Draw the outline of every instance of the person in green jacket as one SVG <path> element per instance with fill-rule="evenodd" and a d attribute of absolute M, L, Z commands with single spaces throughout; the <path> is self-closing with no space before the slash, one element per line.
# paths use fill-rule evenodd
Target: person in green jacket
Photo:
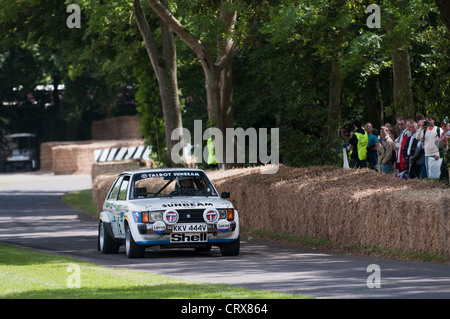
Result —
<path fill-rule="evenodd" d="M 349 150 L 351 150 L 351 168 L 363 168 L 367 167 L 367 151 L 368 141 L 369 141 L 367 132 L 365 132 L 363 128 L 360 120 L 356 119 L 354 123 L 355 132 L 349 141 Z"/>
<path fill-rule="evenodd" d="M 207 163 L 207 168 L 210 169 L 216 169 L 218 166 L 217 161 L 215 155 L 215 149 L 213 143 L 213 139 L 211 136 L 207 141 L 208 156 Z"/>

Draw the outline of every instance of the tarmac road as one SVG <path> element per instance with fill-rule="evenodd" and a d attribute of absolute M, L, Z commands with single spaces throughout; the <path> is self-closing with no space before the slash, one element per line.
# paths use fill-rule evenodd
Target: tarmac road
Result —
<path fill-rule="evenodd" d="M 16 173 L 14 174 L 0 174 L 0 244 L 13 244 L 69 256 L 100 265 L 143 271 L 187 279 L 196 282 L 223 283 L 255 289 L 267 289 L 321 298 L 340 298 L 363 299 L 381 298 L 424 299 L 450 299 L 450 265 L 430 263 L 399 261 L 387 259 L 328 253 L 315 250 L 290 247 L 270 242 L 256 241 L 241 241 L 241 254 L 236 257 L 222 257 L 218 249 L 214 248 L 210 253 L 196 253 L 191 250 L 161 250 L 157 248 L 148 249 L 144 259 L 127 259 L 122 246 L 118 255 L 103 255 L 97 251 L 97 220 L 83 213 L 68 207 L 61 201 L 61 196 L 64 192 L 91 188 L 90 175 L 57 176 L 41 173 Z"/>

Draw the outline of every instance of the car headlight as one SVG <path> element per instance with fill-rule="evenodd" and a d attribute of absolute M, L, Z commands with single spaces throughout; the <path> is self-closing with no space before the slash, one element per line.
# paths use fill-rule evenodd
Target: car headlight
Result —
<path fill-rule="evenodd" d="M 159 211 L 157 212 L 145 212 L 145 211 L 140 213 L 141 215 L 141 222 L 144 223 L 148 223 L 152 222 L 161 221 L 162 219 L 162 215 L 163 213 Z"/>
<path fill-rule="evenodd" d="M 150 220 L 151 222 L 162 221 L 163 217 L 163 212 L 150 212 Z"/>
<path fill-rule="evenodd" d="M 232 208 L 228 208 L 230 209 L 218 209 L 219 215 L 219 219 L 225 219 L 230 220 L 228 221 L 234 220 L 234 209 Z"/>

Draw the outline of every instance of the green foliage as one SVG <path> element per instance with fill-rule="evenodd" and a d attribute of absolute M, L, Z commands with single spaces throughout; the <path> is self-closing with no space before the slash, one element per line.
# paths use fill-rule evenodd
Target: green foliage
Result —
<path fill-rule="evenodd" d="M 420 34 L 416 39 L 417 51 L 413 52 L 414 74 L 415 80 L 414 87 L 417 109 L 424 114 L 434 114 L 439 122 L 450 114 L 450 66 L 449 62 L 450 58 L 450 33 L 443 25 L 436 28 L 430 28 Z"/>
<path fill-rule="evenodd" d="M 366 24 L 368 0 L 289 0 L 281 2 L 273 0 L 231 1 L 168 0 L 170 11 L 216 55 L 218 41 L 231 37 L 240 50 L 233 60 L 234 116 L 235 127 L 280 127 L 280 161 L 297 166 L 338 163 L 340 151 L 333 142 L 327 142 L 331 61 L 339 60 L 343 80 L 340 125 L 352 129 L 352 121 L 356 118 L 372 122 L 377 129 L 383 122 L 395 122 L 396 106 L 393 102 L 392 52 L 400 43 L 409 49 L 413 82 L 414 113 L 435 114 L 438 121 L 450 114 L 450 31 L 444 27 L 433 0 L 407 1 L 375 1 L 381 6 L 381 29 L 369 29 Z M 161 155 L 165 146 L 164 127 L 158 84 L 133 15 L 131 0 L 92 1 L 52 0 L 3 0 L 0 15 L 0 97 L 2 101 L 20 101 L 16 107 L 0 106 L 0 128 L 16 131 L 27 129 L 39 134 L 43 140 L 58 139 L 90 139 L 90 122 L 110 116 L 138 113 L 142 118 L 141 130 L 149 145 L 159 143 Z M 183 126 L 192 131 L 194 120 L 201 119 L 205 129 L 208 124 L 203 70 L 197 58 L 183 41 L 176 37 L 180 99 L 182 106 Z M 37 84 L 63 83 L 67 89 L 59 102 L 44 92 L 28 95 Z M 82 29 L 70 29 L 65 26 L 67 16 L 66 7 L 72 3 L 78 3 L 82 10 Z M 238 12 L 235 29 L 229 32 L 217 16 L 220 8 Z M 157 42 L 160 37 L 159 22 L 152 10 L 141 1 Z"/>
<path fill-rule="evenodd" d="M 1 3 L 6 7 L 0 16 L 0 33 L 2 40 L 0 44 L 0 63 L 1 77 L 8 78 L 0 83 L 0 96 L 2 101 L 10 101 L 12 93 L 21 106 L 0 109 L 1 117 L 9 120 L 2 123 L 8 132 L 17 132 L 22 130 L 22 124 L 32 122 L 34 125 L 26 125 L 25 131 L 37 134 L 39 142 L 51 140 L 70 140 L 91 139 L 91 121 L 119 115 L 136 114 L 134 99 L 134 87 L 136 81 L 132 73 L 136 57 L 146 53 L 140 48 L 140 36 L 129 12 L 131 1 L 116 1 L 103 4 L 98 1 L 65 1 L 61 0 L 39 1 L 12 1 L 6 0 Z M 67 6 L 73 3 L 79 4 L 82 9 L 82 29 L 69 29 L 66 25 L 66 20 L 69 15 L 66 11 Z M 33 89 L 38 85 L 58 85 L 62 84 L 66 87 L 58 99 L 50 92 L 46 95 Z M 11 52 L 19 51 L 24 52 L 20 55 L 15 54 L 15 63 L 11 63 Z M 30 95 L 35 103 L 25 111 L 20 110 L 29 105 Z M 19 91 L 12 91 L 13 87 L 24 87 Z"/>
<path fill-rule="evenodd" d="M 136 109 L 141 118 L 141 130 L 148 145 L 154 145 L 155 147 L 159 144 L 161 152 L 165 145 L 165 135 L 164 124 L 157 80 L 155 75 L 150 68 L 152 67 L 148 64 L 146 68 L 141 68 L 135 67 L 134 72 L 138 81 L 137 89 L 135 97 L 137 105 Z M 145 60 L 141 62 L 145 65 Z"/>

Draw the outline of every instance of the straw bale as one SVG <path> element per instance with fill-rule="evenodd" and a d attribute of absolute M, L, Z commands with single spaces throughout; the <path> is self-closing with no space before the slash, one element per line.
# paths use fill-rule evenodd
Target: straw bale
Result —
<path fill-rule="evenodd" d="M 401 180 L 393 176 L 382 174 L 369 170 L 345 170 L 335 167 L 290 168 L 280 164 L 278 172 L 272 175 L 261 175 L 257 169 L 242 169 L 232 171 L 227 178 L 226 172 L 209 174 L 220 191 L 232 190 L 232 200 L 239 211 L 242 225 L 250 229 L 263 229 L 269 231 L 326 239 L 337 245 L 353 245 L 374 246 L 391 250 L 400 250 L 436 253 L 447 253 L 449 241 L 449 222 L 447 216 L 449 201 L 449 189 L 437 182 L 424 180 Z"/>
<path fill-rule="evenodd" d="M 57 144 L 51 147 L 52 157 L 51 155 L 52 169 L 56 175 L 71 174 L 90 174 L 92 170 L 92 166 L 95 161 L 94 156 L 94 152 L 96 149 L 117 148 L 144 145 L 144 140 L 134 139 L 129 140 L 121 140 L 99 141 L 90 141 L 74 142 Z"/>
<path fill-rule="evenodd" d="M 117 175 L 125 171 L 132 170 L 136 170 L 142 168 L 144 162 L 139 159 L 129 159 L 131 160 L 126 160 L 111 162 L 102 162 L 94 163 L 92 166 L 91 176 L 93 181 L 98 175 L 106 175 L 115 174 Z"/>
<path fill-rule="evenodd" d="M 94 203 L 95 204 L 97 208 L 97 212 L 101 212 L 103 204 L 110 189 L 114 182 L 117 177 L 117 175 L 109 174 L 111 175 L 100 175 L 96 177 L 93 181 L 92 186 L 92 195 Z"/>

